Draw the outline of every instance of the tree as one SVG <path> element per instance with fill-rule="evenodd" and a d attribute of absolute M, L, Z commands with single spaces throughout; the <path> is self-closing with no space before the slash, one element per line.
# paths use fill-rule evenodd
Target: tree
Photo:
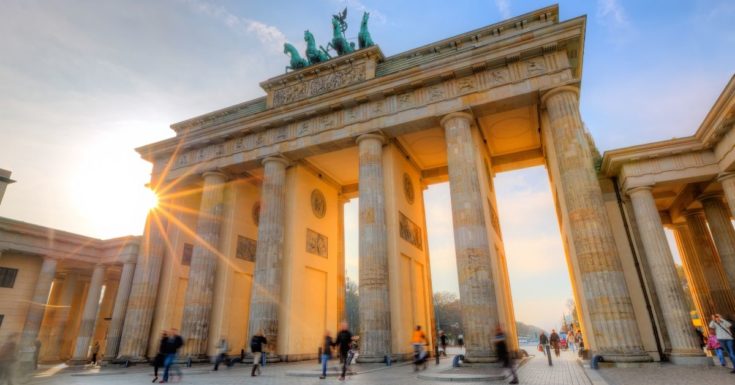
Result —
<path fill-rule="evenodd" d="M 358 284 L 347 277 L 345 284 L 345 313 L 350 329 L 358 333 L 360 329 L 359 306 L 359 289 Z"/>

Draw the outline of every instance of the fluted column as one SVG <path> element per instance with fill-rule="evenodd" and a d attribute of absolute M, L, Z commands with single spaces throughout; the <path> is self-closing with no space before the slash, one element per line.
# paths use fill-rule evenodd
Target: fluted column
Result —
<path fill-rule="evenodd" d="M 709 194 L 700 198 L 704 211 L 705 216 L 725 273 L 731 292 L 735 287 L 735 230 L 732 225 L 730 218 L 730 213 L 722 200 L 720 195 Z"/>
<path fill-rule="evenodd" d="M 633 188 L 628 191 L 633 207 L 640 234 L 658 298 L 671 345 L 670 359 L 675 363 L 685 357 L 692 357 L 703 356 L 689 316 L 689 311 L 684 300 L 684 293 L 676 269 L 652 192 L 650 186 Z"/>
<path fill-rule="evenodd" d="M 127 359 L 138 361 L 144 360 L 149 340 L 161 273 L 161 269 L 166 247 L 166 220 L 160 216 L 158 211 L 154 209 L 149 212 L 136 266 L 127 306 L 119 350 L 117 356 L 120 360 Z"/>
<path fill-rule="evenodd" d="M 382 148 L 384 141 L 383 135 L 366 134 L 358 137 L 357 142 L 359 149 L 359 296 L 360 333 L 362 339 L 361 362 L 379 362 L 387 355 L 391 355 L 392 351 L 387 244 Z"/>
<path fill-rule="evenodd" d="M 453 113 L 444 117 L 440 122 L 444 129 L 447 146 L 449 180 L 457 266 L 460 294 L 460 300 L 467 359 L 474 361 L 490 361 L 496 359 L 492 346 L 493 327 L 498 323 L 497 304 L 492 268 L 488 230 L 492 224 L 485 222 L 483 199 L 478 172 L 478 152 L 472 132 L 473 117 L 466 113 Z"/>
<path fill-rule="evenodd" d="M 702 210 L 691 210 L 684 213 L 684 216 L 689 234 L 691 238 L 696 265 L 692 264 L 700 269 L 706 282 L 708 291 L 707 296 L 709 302 L 708 306 L 702 308 L 712 307 L 707 314 L 718 313 L 728 313 L 735 310 L 735 297 L 727 281 L 727 277 L 711 236 Z M 703 318 L 706 314 L 700 314 Z"/>
<path fill-rule="evenodd" d="M 204 183 L 197 224 L 197 238 L 192 254 L 189 278 L 184 301 L 184 309 L 182 321 L 182 335 L 185 340 L 184 353 L 190 356 L 197 357 L 207 356 L 207 344 L 214 291 L 217 262 L 221 254 L 219 250 L 223 211 L 224 187 L 226 180 L 226 175 L 220 172 L 210 171 L 203 174 Z"/>
<path fill-rule="evenodd" d="M 46 357 L 49 361 L 55 361 L 63 359 L 61 349 L 65 339 L 66 329 L 75 292 L 77 288 L 77 276 L 74 272 L 69 272 L 64 279 L 62 286 L 58 305 L 53 318 L 53 323 L 49 335 Z"/>
<path fill-rule="evenodd" d="M 735 173 L 724 173 L 718 176 L 718 181 L 721 183 L 728 206 L 732 217 L 735 218 Z"/>
<path fill-rule="evenodd" d="M 94 268 L 88 289 L 87 295 L 82 315 L 82 318 L 77 336 L 74 352 L 70 362 L 74 364 L 82 364 L 87 362 L 88 352 L 94 330 L 96 324 L 102 286 L 104 280 L 105 270 L 105 265 L 97 264 Z"/>
<path fill-rule="evenodd" d="M 135 269 L 135 258 L 130 258 L 124 262 L 113 310 L 112 316 L 107 333 L 107 339 L 104 356 L 107 361 L 117 356 L 125 313 L 127 307 Z"/>
<path fill-rule="evenodd" d="M 35 358 L 37 355 L 35 342 L 38 338 L 39 333 L 46 309 L 52 283 L 55 276 L 57 264 L 57 260 L 51 257 L 45 256 L 35 285 L 34 292 L 26 317 L 20 343 L 20 357 L 21 365 L 25 368 L 32 368 L 35 362 Z"/>
<path fill-rule="evenodd" d="M 263 160 L 264 172 L 261 194 L 261 205 L 258 229 L 258 243 L 257 247 L 251 298 L 248 339 L 261 330 L 268 340 L 268 353 L 278 353 L 276 349 L 278 345 L 278 327 L 285 239 L 286 169 L 289 161 L 281 157 L 268 157 Z"/>
<path fill-rule="evenodd" d="M 562 191 L 568 219 L 568 229 L 573 243 L 580 274 L 581 291 L 590 318 L 587 332 L 594 335 L 596 353 L 601 355 L 608 361 L 651 361 L 650 357 L 644 352 L 634 311 L 603 199 L 600 185 L 598 181 L 591 149 L 584 130 L 578 107 L 578 88 L 564 86 L 549 91 L 542 99 L 548 113 L 550 133 L 556 158 L 560 180 L 554 181 L 556 188 Z"/>

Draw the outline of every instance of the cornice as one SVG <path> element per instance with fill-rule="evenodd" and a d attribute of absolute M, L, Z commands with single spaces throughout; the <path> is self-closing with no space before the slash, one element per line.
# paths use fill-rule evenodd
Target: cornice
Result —
<path fill-rule="evenodd" d="M 729 128 L 731 124 L 735 123 L 735 75 L 733 75 L 707 114 L 694 135 L 703 143 L 711 147 L 722 137 L 723 131 Z"/>
<path fill-rule="evenodd" d="M 706 148 L 695 136 L 686 137 L 626 147 L 618 149 L 610 150 L 604 152 L 600 171 L 604 175 L 610 177 L 617 176 L 623 164 L 643 160 L 649 160 L 688 152 L 699 151 Z"/>

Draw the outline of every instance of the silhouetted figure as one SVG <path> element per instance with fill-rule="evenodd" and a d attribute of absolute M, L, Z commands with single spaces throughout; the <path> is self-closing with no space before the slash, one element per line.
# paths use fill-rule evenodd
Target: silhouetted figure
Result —
<path fill-rule="evenodd" d="M 340 331 L 337 336 L 335 343 L 338 347 L 340 359 L 342 363 L 342 370 L 341 375 L 339 378 L 340 380 L 344 380 L 348 365 L 349 365 L 349 360 L 350 346 L 353 342 L 352 337 L 352 333 L 348 329 L 348 323 L 343 321 L 340 326 Z"/>
<path fill-rule="evenodd" d="M 512 377 L 510 384 L 518 384 L 519 382 L 514 366 L 513 361 L 507 347 L 506 338 L 505 334 L 501 326 L 497 326 L 496 330 L 494 343 L 495 345 L 495 351 L 498 356 L 499 360 L 503 365 L 503 367 L 509 369 L 511 373 Z"/>
<path fill-rule="evenodd" d="M 264 347 L 267 343 L 267 338 L 263 335 L 263 331 L 259 330 L 251 339 L 250 347 L 253 355 L 253 365 L 251 373 L 253 377 L 260 374 L 260 365 L 264 351 Z"/>

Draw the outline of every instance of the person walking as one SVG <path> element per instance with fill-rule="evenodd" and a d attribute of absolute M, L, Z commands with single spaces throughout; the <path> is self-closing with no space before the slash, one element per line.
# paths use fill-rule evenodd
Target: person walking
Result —
<path fill-rule="evenodd" d="M 539 345 L 541 346 L 542 350 L 547 357 L 549 366 L 553 366 L 552 361 L 549 342 L 549 338 L 544 334 L 546 333 L 542 331 L 540 336 L 539 337 Z"/>
<path fill-rule="evenodd" d="M 325 332 L 323 344 L 321 357 L 322 373 L 319 379 L 325 379 L 326 377 L 328 363 L 329 359 L 333 356 L 331 351 L 333 346 L 335 345 L 331 336 L 331 333 L 327 330 Z"/>
<path fill-rule="evenodd" d="M 182 337 L 178 333 L 178 329 L 171 329 L 165 342 L 163 347 L 164 359 L 164 370 L 163 379 L 158 383 L 168 383 L 170 371 L 173 369 L 180 381 L 182 374 L 180 368 L 175 363 L 178 351 L 184 344 Z"/>
<path fill-rule="evenodd" d="M 225 337 L 221 337 L 221 338 L 217 346 L 217 355 L 215 359 L 215 364 L 213 370 L 217 371 L 219 366 L 222 362 L 226 362 L 226 364 L 229 368 L 231 366 L 227 360 L 228 359 L 227 354 L 229 351 L 229 346 Z"/>
<path fill-rule="evenodd" d="M 17 344 L 16 340 L 18 339 L 19 333 L 13 333 L 8 336 L 6 340 L 0 348 L 0 383 L 6 382 L 9 385 L 14 385 L 15 369 L 17 358 Z"/>
<path fill-rule="evenodd" d="M 443 355 L 446 357 L 447 355 L 447 337 L 443 330 L 439 332 L 440 345 L 442 350 L 441 353 Z"/>
<path fill-rule="evenodd" d="M 507 346 L 505 333 L 500 325 L 497 325 L 496 331 L 494 340 L 495 350 L 499 360 L 503 365 L 503 367 L 508 369 L 511 373 L 512 377 L 510 384 L 518 384 L 519 380 L 515 369 L 514 364 Z"/>
<path fill-rule="evenodd" d="M 97 365 L 97 359 L 99 352 L 100 348 L 99 341 L 95 341 L 92 347 L 91 348 L 92 357 L 91 362 L 93 365 Z"/>
<path fill-rule="evenodd" d="M 573 329 L 570 329 L 567 335 L 567 345 L 569 348 L 574 354 L 575 351 L 575 339 L 576 337 Z"/>
<path fill-rule="evenodd" d="M 461 353 L 464 353 L 463 349 L 464 345 L 464 339 L 463 334 L 459 334 L 457 339 L 457 343 L 460 349 Z"/>
<path fill-rule="evenodd" d="M 345 380 L 345 376 L 349 362 L 350 357 L 348 357 L 350 352 L 350 346 L 353 341 L 353 337 L 351 332 L 349 331 L 347 322 L 343 321 L 340 326 L 340 331 L 337 336 L 335 343 L 338 347 L 339 354 L 342 365 L 342 371 L 339 380 Z"/>
<path fill-rule="evenodd" d="M 735 374 L 735 353 L 733 343 L 733 336 L 730 328 L 732 325 L 729 321 L 722 318 L 720 314 L 713 314 L 711 321 L 709 324 L 710 329 L 714 329 L 718 341 L 721 346 L 727 353 L 734 367 L 731 372 Z"/>
<path fill-rule="evenodd" d="M 552 329 L 552 333 L 550 334 L 549 339 L 550 343 L 554 350 L 555 354 L 557 358 L 560 356 L 560 337 L 555 330 L 556 329 Z"/>
<path fill-rule="evenodd" d="M 250 346 L 251 351 L 253 355 L 253 365 L 251 373 L 251 377 L 255 377 L 257 371 L 257 375 L 260 375 L 261 371 L 259 366 L 261 362 L 264 351 L 264 347 L 267 343 L 267 339 L 263 334 L 263 330 L 258 330 L 255 334 L 251 339 Z"/>
<path fill-rule="evenodd" d="M 711 351 L 716 355 L 722 367 L 726 366 L 726 360 L 725 360 L 722 347 L 717 338 L 715 329 L 709 328 L 709 334 L 706 345 L 707 349 Z"/>
<path fill-rule="evenodd" d="M 159 342 L 159 346 L 158 351 L 153 361 L 154 373 L 154 378 L 152 381 L 154 384 L 158 379 L 158 374 L 159 368 L 164 366 L 165 356 L 164 351 L 168 338 L 167 332 L 163 330 L 161 338 Z"/>
<path fill-rule="evenodd" d="M 417 325 L 413 333 L 412 338 L 412 344 L 414 352 L 414 370 L 418 371 L 420 367 L 426 368 L 426 356 L 424 347 L 427 343 L 425 333 L 421 330 L 421 326 Z"/>

